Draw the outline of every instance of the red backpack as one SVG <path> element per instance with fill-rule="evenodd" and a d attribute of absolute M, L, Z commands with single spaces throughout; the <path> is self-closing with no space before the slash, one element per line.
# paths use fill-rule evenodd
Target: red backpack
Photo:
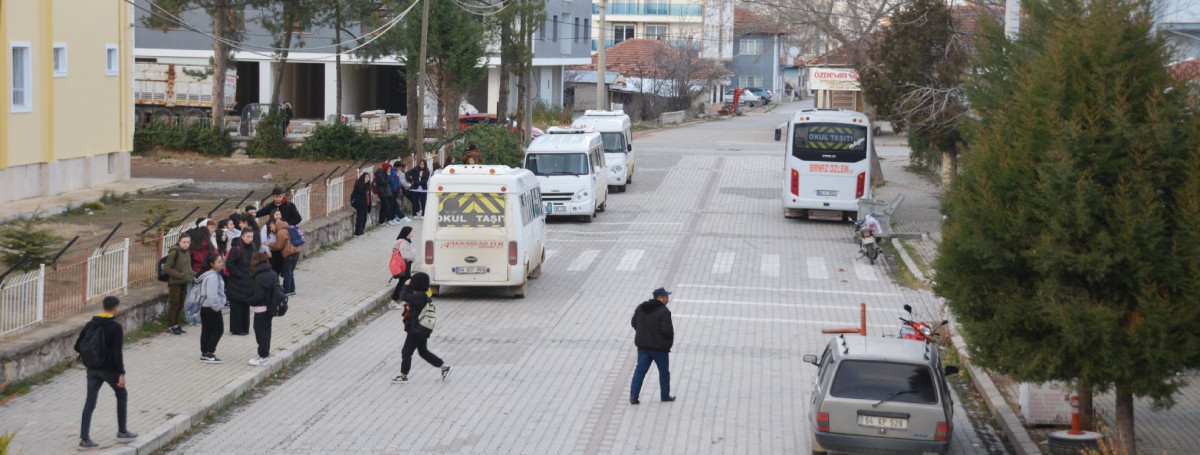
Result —
<path fill-rule="evenodd" d="M 406 272 L 407 268 L 407 263 L 401 255 L 398 246 L 393 251 L 390 260 L 389 267 L 393 278 L 398 278 Z"/>

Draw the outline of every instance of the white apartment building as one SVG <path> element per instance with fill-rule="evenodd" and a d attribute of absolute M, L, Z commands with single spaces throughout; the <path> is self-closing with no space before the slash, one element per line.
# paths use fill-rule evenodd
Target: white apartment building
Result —
<path fill-rule="evenodd" d="M 604 37 L 606 49 L 627 39 L 641 38 L 662 40 L 675 47 L 697 49 L 706 59 L 729 60 L 733 55 L 733 7 L 737 0 L 593 0 L 591 49 L 594 53 L 599 48 L 600 10 L 602 4 L 605 9 Z"/>

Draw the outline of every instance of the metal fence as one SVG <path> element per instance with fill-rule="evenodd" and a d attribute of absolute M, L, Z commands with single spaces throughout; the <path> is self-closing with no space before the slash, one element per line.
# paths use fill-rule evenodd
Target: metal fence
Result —
<path fill-rule="evenodd" d="M 310 220 L 310 193 L 311 185 L 299 189 L 293 190 L 291 201 L 296 207 L 302 219 L 301 224 Z"/>
<path fill-rule="evenodd" d="M 41 266 L 36 270 L 19 275 L 5 281 L 0 289 L 0 336 L 6 335 L 29 325 L 37 323 L 44 319 L 44 303 L 45 267 Z"/>
<path fill-rule="evenodd" d="M 86 300 L 89 301 L 117 291 L 127 291 L 128 287 L 129 255 L 130 240 L 126 238 L 121 242 L 103 247 L 94 251 L 89 257 L 87 263 L 87 273 Z"/>
<path fill-rule="evenodd" d="M 331 213 L 341 209 L 344 205 L 343 194 L 344 196 L 344 176 L 340 176 L 326 181 L 326 212 Z"/>

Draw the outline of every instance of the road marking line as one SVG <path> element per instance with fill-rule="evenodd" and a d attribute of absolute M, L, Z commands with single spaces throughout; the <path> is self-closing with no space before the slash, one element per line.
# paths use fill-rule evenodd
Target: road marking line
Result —
<path fill-rule="evenodd" d="M 853 267 L 855 275 L 861 280 L 870 281 L 875 281 L 879 279 L 873 266 L 867 263 L 855 262 Z"/>
<path fill-rule="evenodd" d="M 582 271 L 588 268 L 592 262 L 599 255 L 599 250 L 586 250 L 579 255 L 570 265 L 567 269 L 569 271 Z"/>
<path fill-rule="evenodd" d="M 554 255 L 557 251 L 558 250 L 550 249 L 544 249 L 544 262 L 549 262 L 550 260 Z"/>
<path fill-rule="evenodd" d="M 778 277 L 780 269 L 780 256 L 775 254 L 765 254 L 761 256 L 761 262 L 760 271 L 762 275 L 773 277 Z"/>
<path fill-rule="evenodd" d="M 829 279 L 829 275 L 826 266 L 824 257 L 810 257 L 807 258 L 807 274 L 810 279 L 818 279 L 825 280 Z"/>
<path fill-rule="evenodd" d="M 684 223 L 678 222 L 593 222 L 592 225 L 673 225 L 681 225 Z"/>
<path fill-rule="evenodd" d="M 743 306 L 765 306 L 774 307 L 797 308 L 829 309 L 838 310 L 855 310 L 858 308 L 853 305 L 821 305 L 811 304 L 768 302 L 759 302 L 697 299 L 672 299 L 670 303 L 677 304 L 684 303 L 707 304 L 732 305 Z M 890 312 L 903 314 L 904 312 L 898 309 L 876 308 L 871 308 L 870 312 Z"/>
<path fill-rule="evenodd" d="M 699 288 L 718 289 L 741 290 L 754 290 L 784 292 L 795 292 L 861 296 L 880 296 L 893 297 L 902 296 L 902 294 L 896 293 L 867 292 L 814 289 L 781 288 L 773 287 L 733 286 L 702 284 L 680 284 L 676 287 L 685 288 Z"/>
<path fill-rule="evenodd" d="M 832 328 L 847 326 L 847 321 L 832 321 L 793 319 L 770 318 L 756 318 L 725 316 L 699 315 L 680 314 L 674 311 L 671 316 L 680 318 L 691 319 L 723 320 L 728 321 L 751 322 L 786 323 L 792 324 L 819 325 L 829 326 Z M 885 328 L 894 328 L 895 324 L 867 324 L 868 327 Z"/>
<path fill-rule="evenodd" d="M 716 274 L 727 274 L 731 273 L 733 265 L 734 257 L 735 256 L 733 252 L 721 252 L 717 253 L 711 268 L 711 273 Z"/>
<path fill-rule="evenodd" d="M 618 271 L 635 271 L 640 260 L 644 253 L 644 250 L 627 250 L 615 269 Z"/>

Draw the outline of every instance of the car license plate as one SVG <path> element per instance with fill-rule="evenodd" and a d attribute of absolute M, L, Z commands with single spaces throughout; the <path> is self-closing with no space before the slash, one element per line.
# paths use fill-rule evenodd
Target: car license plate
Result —
<path fill-rule="evenodd" d="M 834 190 L 818 190 L 816 191 L 818 196 L 837 196 L 838 191 Z"/>
<path fill-rule="evenodd" d="M 907 430 L 907 419 L 906 419 L 860 415 L 858 417 L 860 426 L 880 428 L 903 430 Z"/>
<path fill-rule="evenodd" d="M 488 267 L 484 266 L 462 266 L 458 267 L 455 267 L 454 270 L 456 274 L 485 274 L 489 272 Z"/>
<path fill-rule="evenodd" d="M 873 237 L 864 237 L 863 239 L 862 237 L 862 242 L 864 245 L 867 244 L 871 244 L 875 243 L 875 238 Z"/>

